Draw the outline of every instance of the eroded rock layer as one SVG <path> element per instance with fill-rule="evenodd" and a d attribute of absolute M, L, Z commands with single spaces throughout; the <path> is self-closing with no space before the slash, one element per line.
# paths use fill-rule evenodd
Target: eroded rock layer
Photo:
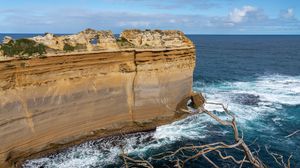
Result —
<path fill-rule="evenodd" d="M 161 124 L 172 121 L 176 118 L 176 107 L 179 102 L 191 94 L 192 82 L 192 76 L 195 64 L 195 51 L 193 45 L 183 47 L 140 49 L 121 49 L 113 51 L 102 51 L 91 53 L 76 53 L 40 58 L 34 58 L 26 60 L 14 59 L 0 62 L 0 167 L 14 166 L 18 161 L 41 152 L 54 151 L 70 144 L 95 137 L 152 129 Z"/>

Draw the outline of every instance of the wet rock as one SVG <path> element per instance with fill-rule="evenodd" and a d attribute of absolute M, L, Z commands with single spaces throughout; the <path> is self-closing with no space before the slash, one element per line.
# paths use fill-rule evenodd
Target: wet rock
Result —
<path fill-rule="evenodd" d="M 234 95 L 233 100 L 238 103 L 244 105 L 258 105 L 258 104 L 260 101 L 259 96 L 251 94 L 243 93 L 245 94 L 238 94 Z"/>
<path fill-rule="evenodd" d="M 191 95 L 191 99 L 192 103 L 191 105 L 195 108 L 198 109 L 200 107 L 204 104 L 205 100 L 202 94 L 198 93 L 194 93 Z"/>

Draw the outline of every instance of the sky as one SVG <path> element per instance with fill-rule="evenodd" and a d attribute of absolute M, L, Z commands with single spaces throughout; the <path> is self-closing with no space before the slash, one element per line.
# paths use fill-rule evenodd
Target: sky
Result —
<path fill-rule="evenodd" d="M 115 33 L 119 33 L 125 29 L 176 29 L 181 30 L 187 34 L 300 34 L 300 0 L 50 0 L 0 0 L 0 33 L 43 33 L 47 32 L 58 33 L 75 33 L 87 28 L 102 30 L 111 30 Z"/>

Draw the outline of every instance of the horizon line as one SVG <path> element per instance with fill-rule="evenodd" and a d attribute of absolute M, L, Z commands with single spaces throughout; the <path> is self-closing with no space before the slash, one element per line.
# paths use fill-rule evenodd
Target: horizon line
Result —
<path fill-rule="evenodd" d="M 300 34 L 265 34 L 261 33 L 253 34 L 223 34 L 215 33 L 217 34 L 209 33 L 183 33 L 186 35 L 218 35 L 222 36 L 231 35 L 243 35 L 247 36 L 256 35 L 266 35 L 264 36 L 271 35 L 284 35 L 295 36 L 299 36 Z M 1 35 L 10 34 L 23 35 L 21 34 L 36 35 L 34 34 L 39 35 L 44 34 L 49 32 L 39 33 L 40 32 L 34 33 L 10 33 L 12 32 L 8 33 L 2 33 L 0 32 Z M 76 33 L 53 33 L 51 34 L 64 35 L 70 35 L 80 33 L 78 32 Z M 114 35 L 118 35 L 121 33 L 114 33 Z"/>

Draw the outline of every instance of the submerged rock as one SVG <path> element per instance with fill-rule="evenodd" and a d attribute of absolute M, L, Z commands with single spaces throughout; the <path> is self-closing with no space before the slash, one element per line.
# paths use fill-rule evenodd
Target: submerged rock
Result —
<path fill-rule="evenodd" d="M 258 104 L 260 101 L 259 96 L 251 94 L 244 93 L 242 94 L 238 94 L 234 95 L 233 100 L 238 103 L 244 105 L 258 105 Z"/>

